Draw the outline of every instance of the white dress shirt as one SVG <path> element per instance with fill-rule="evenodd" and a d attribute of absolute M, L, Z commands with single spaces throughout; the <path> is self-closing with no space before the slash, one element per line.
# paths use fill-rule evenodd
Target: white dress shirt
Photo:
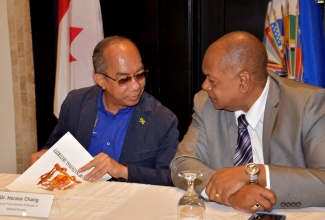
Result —
<path fill-rule="evenodd" d="M 252 146 L 253 156 L 253 162 L 257 164 L 264 164 L 263 147 L 262 148 L 263 132 L 263 127 L 264 115 L 267 97 L 269 89 L 269 77 L 264 89 L 260 96 L 252 106 L 246 114 L 244 111 L 234 111 L 234 115 L 236 118 L 236 124 L 237 122 L 237 118 L 242 114 L 244 114 L 249 125 L 247 128 L 250 136 Z M 270 189 L 269 169 L 267 165 L 264 165 L 266 172 L 266 184 L 267 182 L 266 188 Z M 208 197 L 204 189 L 200 195 L 207 199 Z"/>
<path fill-rule="evenodd" d="M 262 144 L 263 136 L 263 129 L 264 115 L 267 97 L 269 89 L 269 77 L 263 91 L 261 95 L 252 106 L 247 113 L 246 113 L 242 111 L 238 111 L 234 112 L 236 119 L 242 114 L 246 115 L 246 119 L 249 124 L 247 128 L 248 130 L 251 141 L 253 154 L 253 162 L 257 164 L 264 164 L 263 149 L 263 142 Z M 270 189 L 269 169 L 267 165 L 265 165 L 266 175 L 266 184 L 267 182 L 266 188 Z"/>

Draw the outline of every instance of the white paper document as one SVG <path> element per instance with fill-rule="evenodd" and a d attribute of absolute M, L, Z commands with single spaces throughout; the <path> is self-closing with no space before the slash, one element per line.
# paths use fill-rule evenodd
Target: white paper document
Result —
<path fill-rule="evenodd" d="M 96 183 L 85 181 L 84 176 L 92 170 L 89 170 L 79 174 L 78 169 L 89 162 L 93 159 L 93 158 L 81 144 L 68 132 L 55 144 L 40 158 L 12 183 L 6 186 L 7 190 L 11 191 L 30 192 L 48 194 L 54 194 L 57 199 L 66 199 L 86 189 Z M 111 178 L 111 176 L 107 174 L 100 179 L 105 181 Z"/>

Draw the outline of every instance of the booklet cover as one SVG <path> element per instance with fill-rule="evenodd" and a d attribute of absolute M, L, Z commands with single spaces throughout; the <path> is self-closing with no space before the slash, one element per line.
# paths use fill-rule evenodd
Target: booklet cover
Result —
<path fill-rule="evenodd" d="M 12 183 L 6 186 L 6 189 L 10 191 L 16 191 L 49 194 L 54 194 L 57 199 L 66 199 L 83 191 L 88 188 L 97 183 L 84 180 L 84 176 L 89 173 L 91 169 L 82 173 L 77 172 L 79 168 L 90 162 L 93 158 L 81 144 L 72 136 L 70 132 L 68 132 L 41 157 Z M 100 179 L 106 181 L 112 177 L 107 174 Z"/>

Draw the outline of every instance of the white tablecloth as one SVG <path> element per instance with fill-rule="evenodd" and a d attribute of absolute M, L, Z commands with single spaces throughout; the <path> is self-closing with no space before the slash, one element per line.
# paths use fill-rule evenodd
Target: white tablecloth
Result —
<path fill-rule="evenodd" d="M 98 182 L 88 189 L 68 199 L 62 200 L 55 199 L 51 210 L 50 219 L 53 220 L 73 219 L 120 220 L 176 220 L 177 204 L 178 200 L 185 192 L 175 187 L 168 187 L 151 185 L 128 183 L 106 182 Z M 206 202 L 207 209 L 206 210 L 207 220 L 247 220 L 250 216 L 250 214 L 237 211 L 230 207 L 223 206 L 212 202 Z M 325 220 L 325 208 L 321 207 L 312 207 L 310 208 L 285 210 L 275 209 L 274 212 L 286 214 L 288 220 Z M 0 174 L 0 190 L 6 191 L 4 187 L 20 176 L 16 174 Z M 0 220 L 25 219 L 34 219 L 29 218 L 6 216 L 0 216 Z"/>

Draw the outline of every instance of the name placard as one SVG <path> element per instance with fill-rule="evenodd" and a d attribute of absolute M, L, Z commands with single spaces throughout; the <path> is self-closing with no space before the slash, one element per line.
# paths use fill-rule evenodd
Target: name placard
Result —
<path fill-rule="evenodd" d="M 54 195 L 46 194 L 25 193 L 21 192 L 8 192 L 0 191 L 0 215 L 16 216 L 31 217 L 48 218 L 50 214 L 52 203 L 53 203 Z"/>

